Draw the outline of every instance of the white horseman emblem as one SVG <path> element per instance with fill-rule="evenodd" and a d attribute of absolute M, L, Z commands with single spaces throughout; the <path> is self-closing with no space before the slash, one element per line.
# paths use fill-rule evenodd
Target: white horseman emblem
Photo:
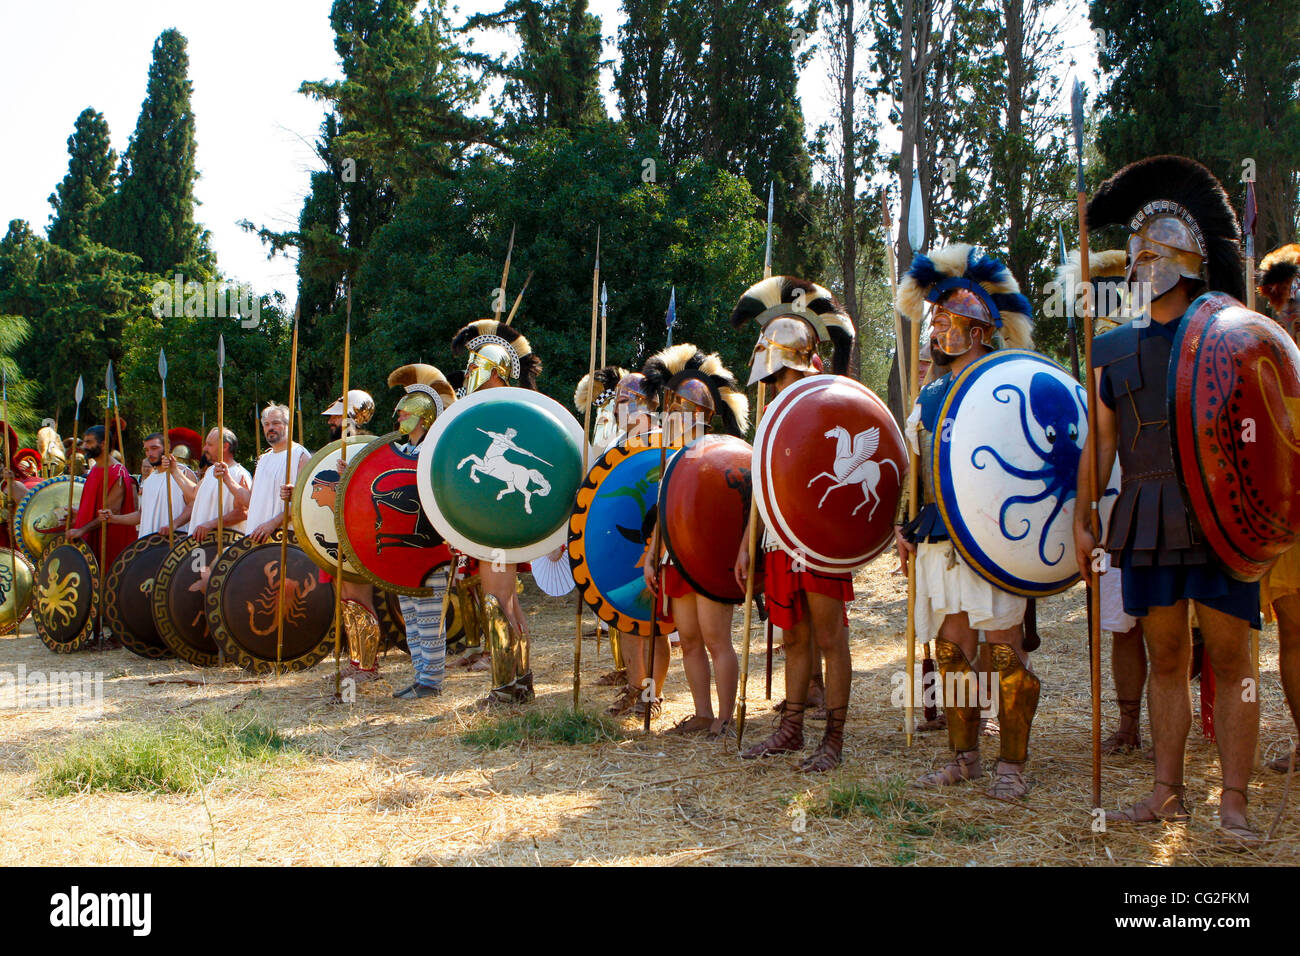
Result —
<path fill-rule="evenodd" d="M 841 426 L 837 426 L 824 433 L 824 437 L 836 439 L 837 445 L 833 472 L 822 471 L 808 482 L 808 487 L 823 477 L 831 478 L 832 482 L 817 505 L 819 510 L 832 490 L 854 484 L 860 485 L 865 499 L 853 509 L 852 516 L 865 505 L 874 501 L 868 515 L 869 521 L 881 500 L 876 490 L 882 474 L 881 463 L 871 460 L 879 447 L 880 431 L 879 427 L 872 427 L 850 438 L 848 430 Z M 883 463 L 891 466 L 899 476 L 898 464 L 891 459 L 886 458 Z"/>
<path fill-rule="evenodd" d="M 544 497 L 550 493 L 551 485 L 537 469 L 530 469 L 526 465 L 509 461 L 505 456 L 507 451 L 514 451 L 535 459 L 550 467 L 551 463 L 516 444 L 513 440 L 517 433 L 515 428 L 507 428 L 504 434 L 478 428 L 477 430 L 489 436 L 492 440 L 483 456 L 468 455 L 457 464 L 457 471 L 471 461 L 470 479 L 479 484 L 479 473 L 485 474 L 504 482 L 506 487 L 498 493 L 496 501 L 515 491 L 523 495 L 525 512 L 532 515 L 531 498 L 533 494 Z M 530 490 L 530 484 L 538 486 Z"/>

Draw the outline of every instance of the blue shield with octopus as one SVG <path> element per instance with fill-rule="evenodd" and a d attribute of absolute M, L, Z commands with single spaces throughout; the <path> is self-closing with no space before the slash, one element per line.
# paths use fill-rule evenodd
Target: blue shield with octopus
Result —
<path fill-rule="evenodd" d="M 1000 589 L 1038 598 L 1065 590 L 1079 578 L 1073 554 L 1073 522 L 1079 464 L 1087 433 L 1086 391 L 1063 367 L 1038 353 L 1004 349 L 981 358 L 962 371 L 948 391 L 934 438 L 934 486 L 939 509 L 956 548 L 971 568 Z"/>

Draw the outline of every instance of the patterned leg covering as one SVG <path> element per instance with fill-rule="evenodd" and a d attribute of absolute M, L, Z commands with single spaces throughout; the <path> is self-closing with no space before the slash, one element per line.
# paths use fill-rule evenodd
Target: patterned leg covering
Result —
<path fill-rule="evenodd" d="M 426 687 L 440 687 L 443 681 L 445 666 L 445 636 L 441 627 L 441 617 L 444 593 L 447 586 L 447 576 L 444 570 L 426 577 L 426 584 L 434 589 L 433 595 L 419 598 L 403 595 L 399 598 L 407 627 L 407 640 L 415 675 L 415 682 Z"/>
<path fill-rule="evenodd" d="M 978 676 L 959 646 L 940 638 L 935 640 L 935 659 L 941 682 L 950 747 L 957 753 L 979 749 L 979 709 Z"/>
<path fill-rule="evenodd" d="M 345 599 L 342 603 L 342 614 L 351 665 L 358 671 L 357 678 L 363 674 L 373 676 L 377 674 L 377 659 L 381 638 L 378 619 L 371 611 L 359 602 Z"/>
<path fill-rule="evenodd" d="M 1008 644 L 990 644 L 992 665 L 999 675 L 999 720 L 1001 728 L 1001 746 L 999 759 L 1009 763 L 1024 763 L 1027 758 L 1030 729 L 1037 706 L 1041 687 L 1039 679 L 1025 668 L 1014 648 Z"/>
<path fill-rule="evenodd" d="M 488 701 L 500 703 L 524 703 L 534 699 L 533 680 L 529 664 L 528 640 L 510 625 L 496 596 L 486 595 L 483 604 L 486 642 L 490 651 L 491 660 L 492 686 Z"/>

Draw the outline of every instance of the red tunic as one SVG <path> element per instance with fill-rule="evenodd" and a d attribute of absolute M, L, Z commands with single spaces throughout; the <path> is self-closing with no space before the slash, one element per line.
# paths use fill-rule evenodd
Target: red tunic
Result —
<path fill-rule="evenodd" d="M 782 550 L 764 552 L 765 597 L 770 617 L 775 626 L 788 631 L 803 617 L 803 603 L 799 598 L 799 592 L 819 593 L 844 602 L 843 623 L 848 626 L 847 604 L 854 596 L 852 577 L 850 573 L 830 573 L 807 568 L 801 571 L 794 571 L 792 557 Z"/>
<path fill-rule="evenodd" d="M 101 507 L 101 489 L 103 478 L 103 469 L 96 463 L 87 476 L 78 508 L 73 524 L 73 528 L 83 528 L 91 522 Z M 137 539 L 137 527 L 129 525 L 108 525 L 105 555 L 100 555 L 104 569 L 108 568 L 120 553 Z M 119 511 L 125 514 L 137 511 L 135 484 L 124 466 L 114 461 L 110 466 L 108 490 L 112 490 L 120 481 L 124 483 L 125 495 Z M 98 556 L 100 533 L 97 529 L 82 538 Z"/>

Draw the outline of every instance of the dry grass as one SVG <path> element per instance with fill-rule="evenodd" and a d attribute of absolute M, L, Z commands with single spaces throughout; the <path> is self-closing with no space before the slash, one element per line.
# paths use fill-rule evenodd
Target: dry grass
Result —
<path fill-rule="evenodd" d="M 891 676 L 904 668 L 905 585 L 886 556 L 858 575 L 858 599 L 851 611 L 854 676 L 845 765 L 835 773 L 812 778 L 796 773 L 794 758 L 742 763 L 730 743 L 641 733 L 636 721 L 615 725 L 611 740 L 601 720 L 528 716 L 570 709 L 573 605 L 528 590 L 523 599 L 532 619 L 538 702 L 515 713 L 482 715 L 469 706 L 486 691 L 487 674 L 450 673 L 443 696 L 410 703 L 391 700 L 389 686 L 363 685 L 355 705 L 331 703 L 333 662 L 306 673 L 256 681 L 231 668 L 201 671 L 173 662 L 148 662 L 123 651 L 55 658 L 25 625 L 20 637 L 0 639 L 0 672 L 83 669 L 104 672 L 103 716 L 78 708 L 0 710 L 0 807 L 10 839 L 0 842 L 0 864 L 433 864 L 834 864 L 1300 865 L 1300 801 L 1293 795 L 1272 844 L 1240 854 L 1216 846 L 1217 759 L 1212 744 L 1191 738 L 1187 779 L 1191 824 L 1090 831 L 1090 717 L 1083 604 L 1079 590 L 1039 603 L 1043 647 L 1033 657 L 1044 688 L 1031 746 L 1031 793 L 1024 807 L 989 800 L 980 785 L 939 793 L 910 788 L 910 781 L 942 760 L 943 734 L 922 735 L 910 750 L 904 746 L 900 712 L 890 705 Z M 80 787 L 61 797 L 42 793 L 43 768 L 103 734 L 160 734 L 177 720 L 203 717 L 273 727 L 296 753 L 293 757 L 222 762 L 190 792 L 102 792 Z M 1265 758 L 1281 752 L 1292 729 L 1278 683 L 1276 634 L 1270 629 L 1263 637 L 1262 746 Z M 1104 804 L 1124 806 L 1145 794 L 1153 765 L 1134 755 L 1109 759 L 1104 768 Z M 610 667 L 608 651 L 585 640 L 582 709 L 599 714 L 613 694 L 593 681 Z M 1282 798 L 1283 777 L 1261 769 L 1250 785 L 1252 822 L 1267 830 Z M 756 629 L 747 739 L 757 742 L 771 727 L 763 692 L 762 646 Z M 693 709 L 678 660 L 673 660 L 660 732 Z M 410 677 L 407 658 L 391 654 L 382 670 L 397 688 Z M 1114 702 L 1107 699 L 1107 733 L 1115 721 Z M 995 755 L 996 741 L 986 740 L 985 758 Z M 778 656 L 774 696 L 782 686 Z"/>

